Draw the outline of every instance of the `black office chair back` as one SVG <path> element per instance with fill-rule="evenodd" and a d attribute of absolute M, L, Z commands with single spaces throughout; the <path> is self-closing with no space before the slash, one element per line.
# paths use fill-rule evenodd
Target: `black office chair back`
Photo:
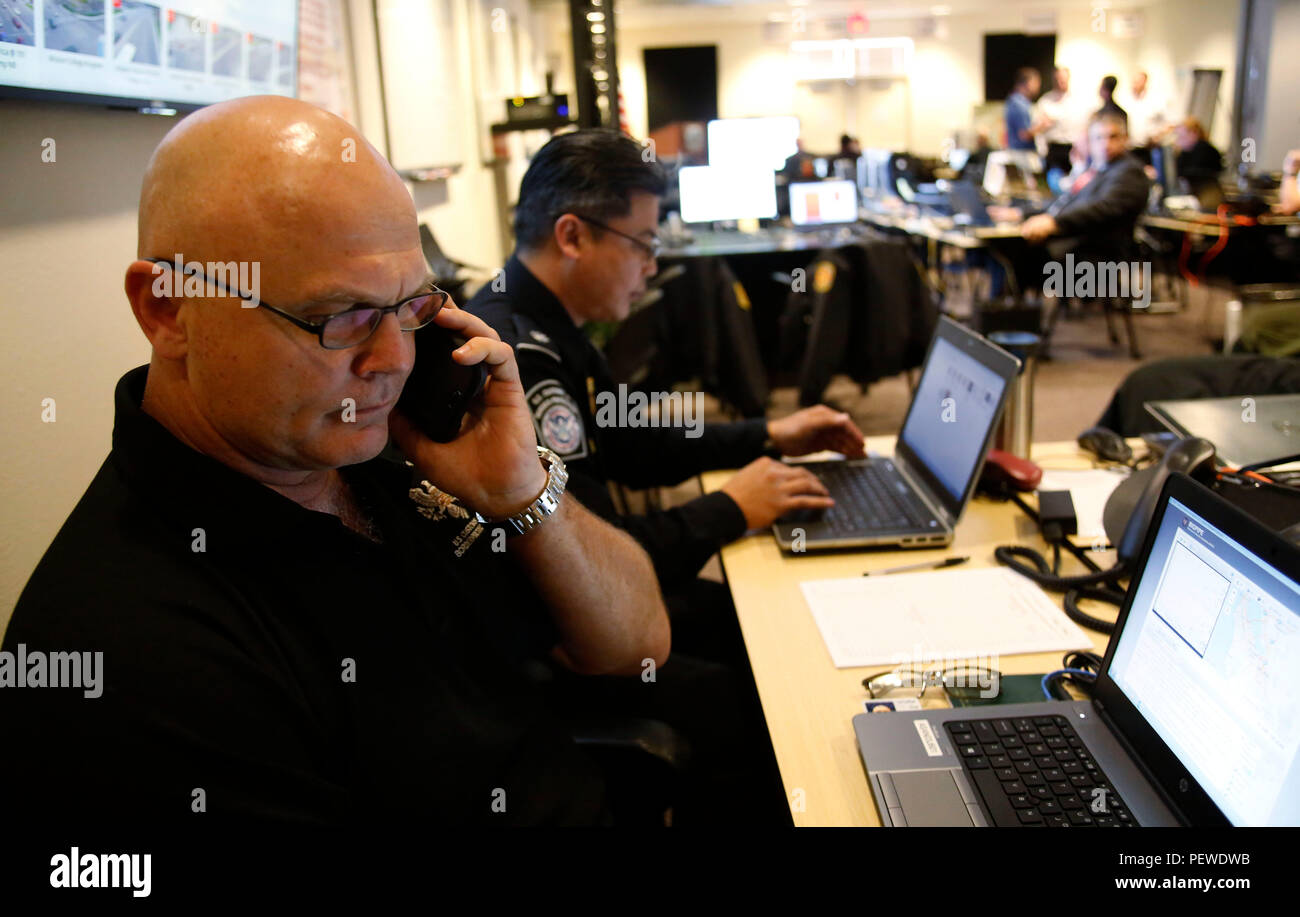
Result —
<path fill-rule="evenodd" d="M 430 268 L 439 279 L 449 278 L 457 274 L 457 265 L 445 255 L 433 234 L 431 228 L 426 224 L 420 224 L 419 231 L 423 253 Z"/>

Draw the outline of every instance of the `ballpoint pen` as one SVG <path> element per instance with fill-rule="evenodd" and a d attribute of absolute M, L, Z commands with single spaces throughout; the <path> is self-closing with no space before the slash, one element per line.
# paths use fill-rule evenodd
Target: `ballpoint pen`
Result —
<path fill-rule="evenodd" d="M 960 557 L 951 557 L 938 561 L 931 561 L 871 571 L 864 572 L 864 576 L 882 575 L 923 570 L 939 569 L 959 565 L 970 560 L 969 555 Z"/>

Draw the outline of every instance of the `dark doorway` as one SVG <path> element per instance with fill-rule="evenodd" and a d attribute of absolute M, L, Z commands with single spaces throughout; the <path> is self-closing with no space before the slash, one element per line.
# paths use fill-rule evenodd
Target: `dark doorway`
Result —
<path fill-rule="evenodd" d="M 985 101 L 1001 101 L 1011 94 L 1016 71 L 1021 67 L 1033 67 L 1040 72 L 1042 93 L 1053 87 L 1052 77 L 1055 65 L 1056 34 L 1044 35 L 1029 35 L 1021 33 L 1005 34 L 985 34 L 984 39 L 984 84 Z M 1077 92 L 1079 87 L 1071 87 Z"/>
<path fill-rule="evenodd" d="M 663 48 L 648 48 L 643 51 L 647 98 L 647 125 L 649 133 L 674 122 L 706 122 L 717 118 L 717 77 L 716 46 L 704 46 Z"/>

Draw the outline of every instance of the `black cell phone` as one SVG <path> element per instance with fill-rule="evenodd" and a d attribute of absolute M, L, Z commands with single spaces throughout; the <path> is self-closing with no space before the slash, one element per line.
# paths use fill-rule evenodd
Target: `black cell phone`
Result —
<path fill-rule="evenodd" d="M 467 366 L 455 363 L 451 353 L 468 342 L 465 337 L 435 324 L 430 324 L 414 332 L 416 344 L 415 363 L 396 405 L 420 431 L 436 442 L 450 442 L 459 434 L 464 416 L 470 404 L 484 388 L 488 373 L 482 364 Z"/>

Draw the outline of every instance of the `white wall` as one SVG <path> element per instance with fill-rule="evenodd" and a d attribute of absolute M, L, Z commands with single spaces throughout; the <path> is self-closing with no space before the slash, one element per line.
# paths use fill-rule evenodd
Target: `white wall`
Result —
<path fill-rule="evenodd" d="M 916 40 L 909 84 L 867 81 L 814 85 L 794 83 L 787 58 L 788 35 L 765 41 L 763 22 L 727 20 L 728 10 L 720 10 L 715 21 L 700 21 L 698 12 L 686 27 L 673 21 L 673 8 L 663 7 L 662 26 L 618 26 L 618 66 L 631 132 L 642 136 L 646 133 L 645 82 L 642 52 L 646 48 L 714 44 L 718 48 L 719 116 L 799 114 L 809 149 L 833 151 L 842 132 L 858 135 L 864 146 L 905 145 L 922 154 L 937 154 L 945 137 L 971 124 L 974 108 L 983 102 L 983 34 L 1022 31 L 1025 11 L 1015 4 L 987 4 L 984 10 L 937 17 L 938 28 L 931 37 L 916 37 L 915 20 L 872 19 L 871 37 L 910 35 Z M 1182 83 L 1192 66 L 1217 66 L 1225 70 L 1220 112 L 1211 136 L 1226 144 L 1236 52 L 1237 2 L 1233 0 L 1159 0 L 1143 7 L 1144 34 L 1129 39 L 1094 30 L 1093 10 L 1085 4 L 1048 1 L 1033 8 L 1056 11 L 1057 61 L 1072 67 L 1074 90 L 1092 95 L 1104 74 L 1115 73 L 1125 85 L 1135 69 L 1148 69 L 1153 87 L 1181 99 Z"/>
<path fill-rule="evenodd" d="M 1161 87 L 1181 113 L 1189 95 L 1193 70 L 1199 68 L 1220 68 L 1223 73 L 1214 123 L 1208 126 L 1212 140 L 1225 154 L 1225 162 L 1232 162 L 1234 152 L 1229 149 L 1238 46 L 1239 2 L 1162 2 L 1148 9 L 1147 29 L 1139 44 L 1136 65 L 1149 71 L 1155 87 Z M 1293 43 L 1277 41 L 1273 46 L 1275 60 L 1279 54 L 1294 61 Z M 1287 96 L 1293 97 L 1294 84 Z"/>
<path fill-rule="evenodd" d="M 135 257 L 137 193 L 149 155 L 173 122 L 168 119 L 87 107 L 9 101 L 0 104 L 6 137 L 0 147 L 0 307 L 6 358 L 0 361 L 0 424 L 5 432 L 0 447 L 0 630 L 4 627 L 23 584 L 110 449 L 113 385 L 128 368 L 147 362 L 150 350 L 129 309 L 123 290 L 124 268 Z M 55 423 L 41 422 L 43 398 L 55 398 Z M 55 163 L 41 161 L 43 138 L 55 140 Z"/>
<path fill-rule="evenodd" d="M 1300 107 L 1297 103 L 1297 92 L 1300 88 L 1300 0 L 1277 0 L 1274 16 L 1273 33 L 1275 37 L 1269 60 L 1264 117 L 1264 136 L 1259 143 L 1258 156 L 1259 168 L 1266 170 L 1279 170 L 1287 150 L 1300 148 Z M 1286 36 L 1285 41 L 1278 41 L 1279 36 Z"/>
<path fill-rule="evenodd" d="M 175 121 L 89 106 L 0 101 L 0 279 L 0 319 L 6 355 L 0 362 L 0 423 L 6 435 L 0 440 L 0 634 L 28 576 L 111 448 L 113 386 L 126 370 L 149 361 L 149 349 L 130 312 L 122 288 L 125 267 L 135 256 L 138 190 L 149 155 Z M 492 171 L 483 163 L 480 144 L 467 141 L 462 171 L 447 182 L 412 186 L 420 218 L 430 223 L 448 255 L 493 268 L 504 258 L 497 228 L 497 203 Z M 349 7 L 360 127 L 373 144 L 385 148 L 369 0 L 351 0 Z M 500 92 L 505 78 L 519 81 L 517 92 L 535 91 L 541 79 L 533 63 L 539 53 L 527 36 L 521 46 L 527 66 L 498 79 L 489 89 Z M 461 5 L 457 40 L 465 50 L 490 40 L 476 29 L 491 28 L 469 15 L 469 0 L 454 0 Z M 531 33 L 526 0 L 498 0 L 490 6 L 509 9 Z M 464 85 L 477 95 L 471 52 L 462 53 Z M 43 398 L 55 398 L 56 422 L 41 422 Z M 42 162 L 42 140 L 55 140 L 55 162 Z M 475 130 L 473 125 L 447 125 L 447 129 Z"/>

